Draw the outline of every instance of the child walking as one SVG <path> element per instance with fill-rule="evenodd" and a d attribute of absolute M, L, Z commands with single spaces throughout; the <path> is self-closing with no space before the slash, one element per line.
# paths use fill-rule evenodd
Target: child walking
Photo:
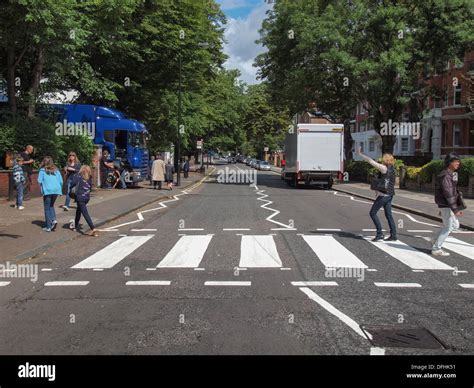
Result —
<path fill-rule="evenodd" d="M 17 192 L 16 197 L 16 203 L 15 208 L 21 211 L 24 209 L 23 202 L 24 187 L 25 185 L 26 179 L 24 175 L 22 165 L 23 159 L 21 155 L 17 155 L 14 161 L 13 168 L 13 179 L 16 191 Z"/>

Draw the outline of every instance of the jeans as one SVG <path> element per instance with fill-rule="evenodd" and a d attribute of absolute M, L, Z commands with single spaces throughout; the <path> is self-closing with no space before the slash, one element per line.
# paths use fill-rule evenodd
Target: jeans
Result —
<path fill-rule="evenodd" d="M 94 230 L 94 226 L 91 218 L 88 212 L 87 206 L 87 202 L 79 201 L 78 203 L 77 201 L 77 206 L 75 218 L 75 224 L 76 228 L 78 228 L 81 215 L 83 215 L 88 225 L 91 230 Z"/>
<path fill-rule="evenodd" d="M 388 222 L 390 230 L 390 235 L 396 238 L 397 234 L 395 223 L 393 219 L 391 205 L 393 196 L 378 196 L 373 205 L 369 213 L 372 220 L 376 227 L 376 235 L 381 236 L 383 235 L 382 231 L 382 227 L 379 219 L 377 213 L 382 207 L 384 208 L 385 216 Z"/>
<path fill-rule="evenodd" d="M 43 197 L 44 209 L 46 224 L 46 228 L 52 229 L 53 221 L 56 221 L 56 215 L 54 207 L 54 204 L 58 196 L 59 195 L 53 194 L 55 195 L 44 195 Z"/>
<path fill-rule="evenodd" d="M 440 250 L 444 242 L 451 232 L 459 228 L 459 220 L 450 208 L 440 208 L 440 212 L 443 222 L 443 226 L 438 234 L 434 244 L 432 248 L 433 251 Z"/>
<path fill-rule="evenodd" d="M 69 194 L 70 192 L 71 179 L 67 179 L 66 182 L 66 191 L 65 202 L 65 206 L 69 208 L 70 206 L 70 201 L 71 199 Z"/>
<path fill-rule="evenodd" d="M 17 191 L 16 198 L 16 206 L 21 207 L 19 206 L 23 206 L 24 185 L 24 184 L 20 182 L 16 184 L 16 193 Z"/>
<path fill-rule="evenodd" d="M 121 188 L 124 189 L 128 188 L 127 187 L 125 180 L 125 178 L 127 171 L 125 170 L 124 169 L 120 175 Z"/>

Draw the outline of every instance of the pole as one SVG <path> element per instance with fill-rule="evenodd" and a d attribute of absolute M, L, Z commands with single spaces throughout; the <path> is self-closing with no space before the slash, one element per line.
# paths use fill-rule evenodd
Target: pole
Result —
<path fill-rule="evenodd" d="M 180 150 L 180 146 L 181 136 L 180 132 L 181 124 L 181 109 L 182 95 L 181 97 L 182 81 L 181 77 L 182 75 L 182 65 L 181 54 L 179 54 L 179 82 L 178 105 L 178 134 L 176 151 L 175 156 L 175 164 L 177 172 L 177 177 L 176 186 L 180 186 Z"/>

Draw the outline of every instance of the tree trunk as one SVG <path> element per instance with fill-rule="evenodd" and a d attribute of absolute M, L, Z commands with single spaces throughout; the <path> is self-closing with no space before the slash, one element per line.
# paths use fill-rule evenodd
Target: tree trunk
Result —
<path fill-rule="evenodd" d="M 28 103 L 27 116 L 30 118 L 34 117 L 36 106 L 36 101 L 39 88 L 44 65 L 44 49 L 40 46 L 37 51 L 36 62 L 34 66 L 32 79 L 30 87 L 28 93 Z"/>
<path fill-rule="evenodd" d="M 15 85 L 15 53 L 13 47 L 9 47 L 7 50 L 7 89 L 8 103 L 10 111 L 15 114 L 17 110 L 16 90 Z"/>
<path fill-rule="evenodd" d="M 349 120 L 345 120 L 344 123 L 344 146 L 345 160 L 348 161 L 352 160 L 352 155 L 353 157 L 352 150 L 353 140 L 351 135 L 350 128 L 350 124 Z"/>

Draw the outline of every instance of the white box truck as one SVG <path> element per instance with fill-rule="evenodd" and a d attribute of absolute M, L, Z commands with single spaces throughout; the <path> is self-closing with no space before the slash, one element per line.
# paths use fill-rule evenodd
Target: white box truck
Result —
<path fill-rule="evenodd" d="M 297 187 L 300 182 L 310 186 L 312 183 L 321 184 L 331 189 L 335 177 L 340 179 L 343 173 L 344 165 L 344 124 L 297 124 L 293 131 L 290 130 L 286 135 L 285 144 L 285 156 L 286 164 L 281 176 L 289 184 Z"/>

